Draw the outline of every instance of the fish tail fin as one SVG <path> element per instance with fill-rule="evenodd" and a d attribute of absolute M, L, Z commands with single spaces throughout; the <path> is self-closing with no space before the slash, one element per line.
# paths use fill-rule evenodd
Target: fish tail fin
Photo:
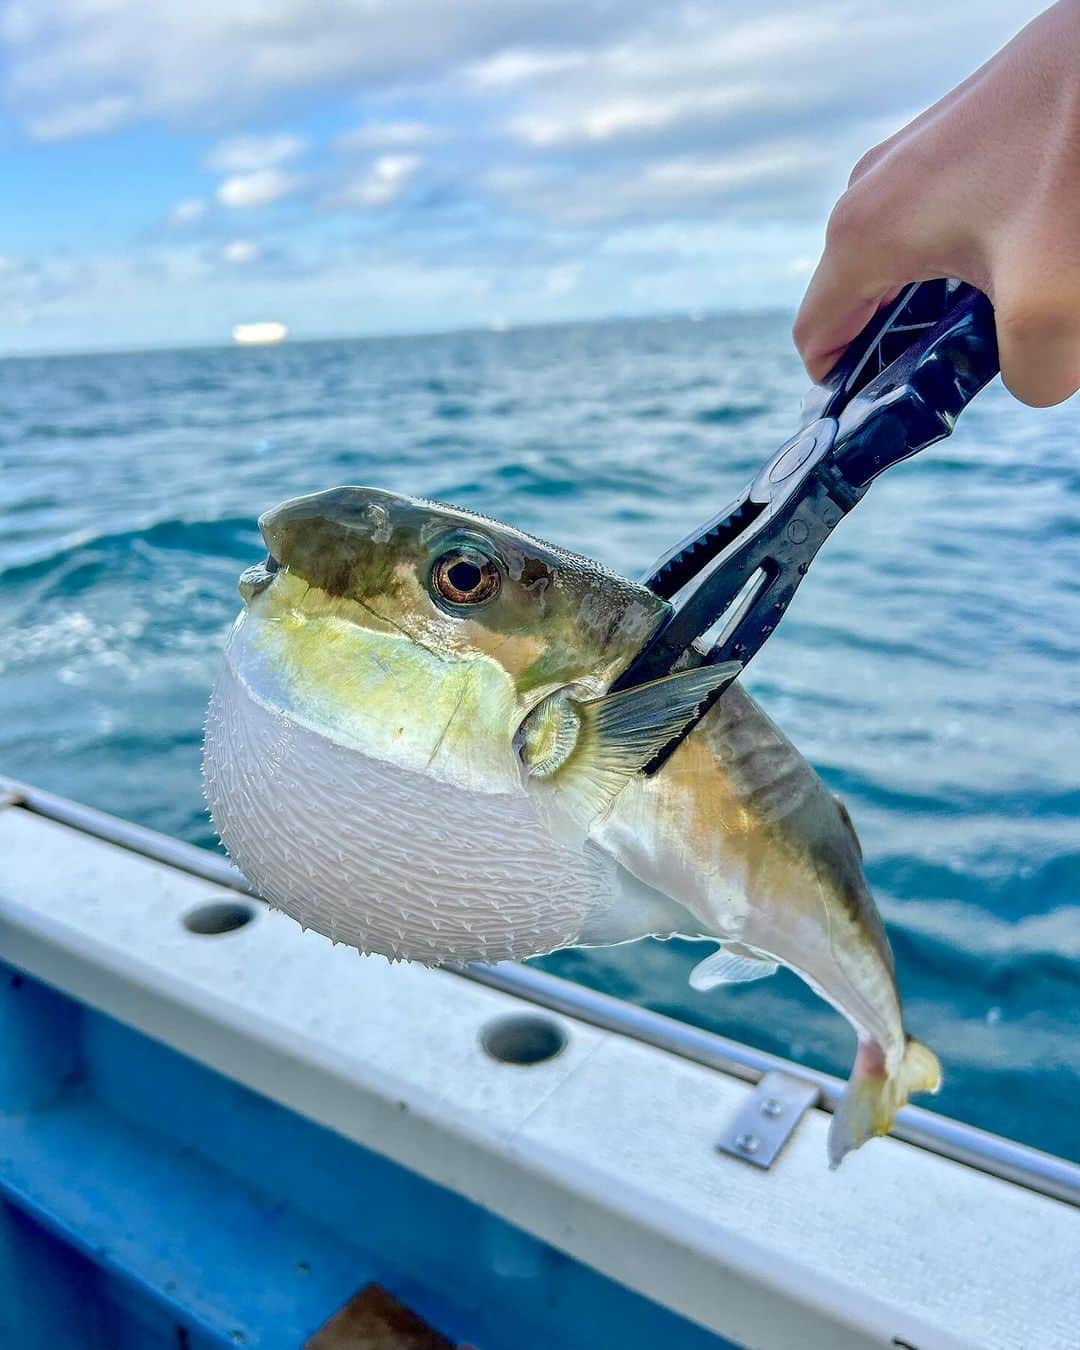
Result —
<path fill-rule="evenodd" d="M 909 1035 L 899 1066 L 892 1074 L 888 1073 L 883 1052 L 875 1042 L 860 1040 L 853 1071 L 843 1097 L 834 1113 L 829 1130 L 828 1149 L 830 1166 L 835 1169 L 847 1153 L 859 1147 L 873 1136 L 887 1134 L 898 1111 L 914 1092 L 937 1092 L 941 1082 L 941 1066 L 935 1054 L 925 1045 Z"/>

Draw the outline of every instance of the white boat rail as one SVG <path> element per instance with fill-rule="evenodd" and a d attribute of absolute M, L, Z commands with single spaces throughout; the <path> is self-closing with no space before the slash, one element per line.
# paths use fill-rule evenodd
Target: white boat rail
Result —
<path fill-rule="evenodd" d="M 818 1106 L 833 1111 L 845 1087 L 841 1079 L 517 963 L 503 963 L 493 966 L 471 965 L 454 969 L 458 975 L 611 1032 L 622 1035 L 749 1082 L 757 1082 L 768 1072 L 779 1071 L 815 1085 L 820 1094 Z M 1080 1208 L 1080 1165 L 923 1108 L 907 1106 L 898 1115 L 891 1133 L 896 1137 L 938 1155 Z M 237 869 L 219 855 L 38 788 L 0 777 L 0 806 L 11 804 L 248 896 L 259 898 Z"/>

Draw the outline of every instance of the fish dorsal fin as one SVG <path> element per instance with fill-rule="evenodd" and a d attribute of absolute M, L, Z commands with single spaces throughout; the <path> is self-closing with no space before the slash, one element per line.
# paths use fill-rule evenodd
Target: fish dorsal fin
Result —
<path fill-rule="evenodd" d="M 592 699 L 578 700 L 561 693 L 532 712 L 518 735 L 521 757 L 529 773 L 529 784 L 551 829 L 564 841 L 581 843 L 592 825 L 606 814 L 620 789 L 692 720 L 707 698 L 735 678 L 742 667 L 738 661 L 685 670 L 643 685 Z"/>
<path fill-rule="evenodd" d="M 859 859 L 863 860 L 863 853 L 861 843 L 845 802 L 839 795 L 833 794 L 833 799 L 855 847 Z"/>
<path fill-rule="evenodd" d="M 689 985 L 696 991 L 706 991 L 720 984 L 745 983 L 768 977 L 775 973 L 778 968 L 777 963 L 756 954 L 741 944 L 731 943 L 721 947 L 693 968 L 689 976 Z"/>

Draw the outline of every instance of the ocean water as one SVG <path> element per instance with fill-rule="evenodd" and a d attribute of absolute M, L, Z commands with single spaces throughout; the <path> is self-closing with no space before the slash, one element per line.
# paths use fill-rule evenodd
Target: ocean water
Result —
<path fill-rule="evenodd" d="M 341 483 L 369 484 L 459 502 L 635 573 L 740 490 L 757 464 L 792 432 L 804 383 L 781 315 L 578 325 L 507 333 L 0 361 L 0 771 L 209 847 L 199 776 L 201 718 L 225 633 L 238 607 L 237 573 L 262 554 L 254 518 L 284 497 Z M 863 840 L 869 876 L 890 931 L 911 1027 L 940 1053 L 947 1078 L 936 1104 L 943 1112 L 1067 1156 L 1080 1156 L 1080 462 L 1080 401 L 1041 413 L 1021 408 L 996 384 L 965 415 L 955 436 L 889 473 L 826 545 L 779 630 L 744 677 L 749 688 L 847 803 Z M 703 950 L 689 943 L 648 943 L 547 957 L 547 968 L 611 993 L 846 1076 L 854 1045 L 848 1025 L 786 972 L 758 984 L 693 994 L 685 978 Z"/>

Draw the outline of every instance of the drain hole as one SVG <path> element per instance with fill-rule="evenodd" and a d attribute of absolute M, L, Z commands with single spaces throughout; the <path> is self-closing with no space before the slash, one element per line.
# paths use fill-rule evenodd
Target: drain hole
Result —
<path fill-rule="evenodd" d="M 212 902 L 197 907 L 183 916 L 183 924 L 190 932 L 201 935 L 219 935 L 241 928 L 254 919 L 256 911 L 253 906 L 239 902 Z"/>
<path fill-rule="evenodd" d="M 504 1063 L 529 1066 L 552 1059 L 562 1051 L 567 1043 L 567 1036 L 559 1024 L 548 1018 L 530 1014 L 516 1014 L 497 1018 L 483 1027 L 480 1036 L 482 1048 L 493 1058 Z"/>

